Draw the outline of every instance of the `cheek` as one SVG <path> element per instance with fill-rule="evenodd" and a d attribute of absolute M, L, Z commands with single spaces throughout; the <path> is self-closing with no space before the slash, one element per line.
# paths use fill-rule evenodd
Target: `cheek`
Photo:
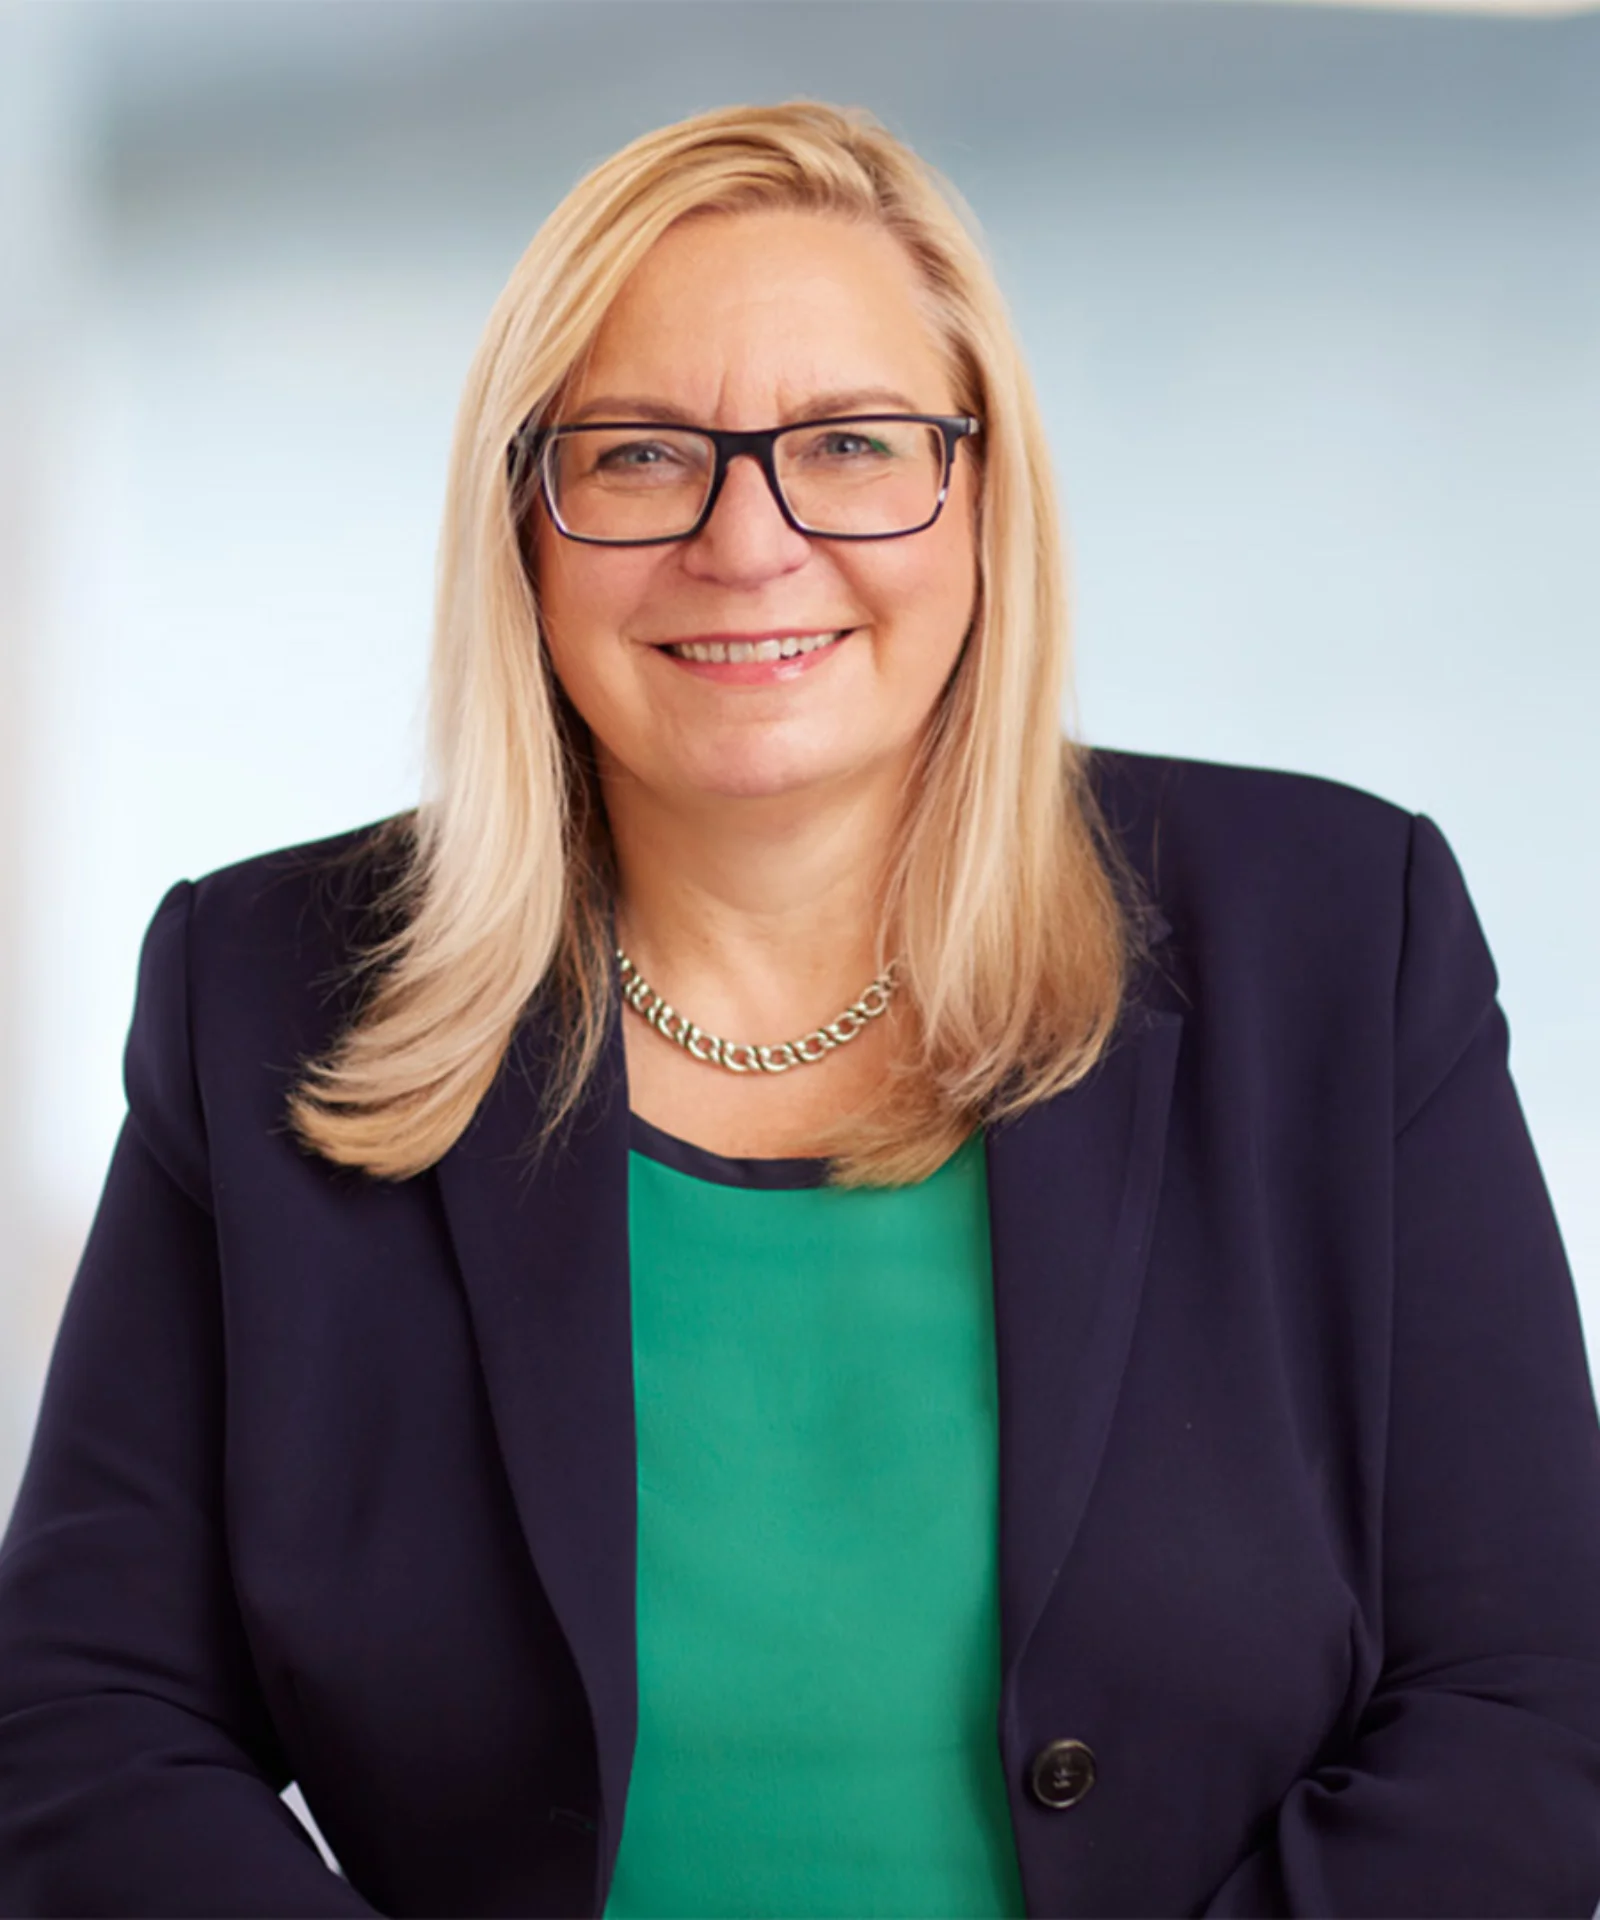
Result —
<path fill-rule="evenodd" d="M 920 566 L 904 580 L 901 589 L 907 604 L 916 606 L 921 616 L 920 623 L 933 639 L 947 640 L 952 651 L 958 648 L 972 617 L 978 585 L 978 560 L 969 517 L 965 512 L 942 519 L 929 531 L 939 536 L 937 545 L 922 557 Z"/>
<path fill-rule="evenodd" d="M 553 653 L 561 647 L 575 624 L 578 611 L 586 603 L 573 574 L 582 567 L 582 551 L 552 531 L 541 513 L 533 545 L 535 561 L 535 595 L 545 635 Z"/>
<path fill-rule="evenodd" d="M 963 631 L 966 623 L 966 611 L 976 591 L 979 570 L 976 497 L 971 475 L 958 456 L 943 510 L 925 537 L 930 543 L 924 564 L 931 594 L 944 597 L 947 604 L 961 607 Z"/>
<path fill-rule="evenodd" d="M 605 724 L 608 705 L 603 650 L 597 646 L 594 625 L 598 613 L 592 595 L 587 594 L 564 555 L 549 552 L 549 546 L 560 544 L 558 535 L 539 545 L 535 597 L 544 653 L 553 676 L 584 722 L 596 732 Z"/>
<path fill-rule="evenodd" d="M 630 576 L 635 570 L 618 563 L 619 555 L 594 553 L 542 527 L 535 543 L 535 597 L 546 650 L 558 676 L 575 698 L 580 685 L 603 686 L 608 668 L 619 655 L 614 642 L 631 609 L 638 604 L 641 588 Z"/>
<path fill-rule="evenodd" d="M 861 546 L 844 561 L 864 602 L 883 619 L 913 622 L 922 631 L 954 624 L 964 632 L 977 579 L 977 557 L 970 512 L 953 497 L 936 523 L 922 533 L 875 547 Z"/>

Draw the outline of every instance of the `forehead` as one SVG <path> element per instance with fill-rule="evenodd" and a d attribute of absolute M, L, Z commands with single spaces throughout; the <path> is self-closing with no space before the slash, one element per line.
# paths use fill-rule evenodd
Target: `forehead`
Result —
<path fill-rule="evenodd" d="M 692 412 L 709 424 L 766 424 L 818 394 L 879 388 L 904 393 L 913 410 L 947 411 L 954 402 L 942 352 L 927 316 L 916 269 L 901 244 L 880 227 L 838 216 L 788 211 L 695 215 L 667 231 L 626 282 L 597 334 L 590 356 L 570 395 L 569 408 L 590 411 L 598 398 L 652 398 Z M 748 422 L 731 418 L 754 410 L 762 417 Z"/>

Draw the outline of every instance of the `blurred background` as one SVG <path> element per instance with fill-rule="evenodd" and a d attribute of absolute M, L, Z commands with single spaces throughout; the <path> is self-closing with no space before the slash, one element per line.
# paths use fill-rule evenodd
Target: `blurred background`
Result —
<path fill-rule="evenodd" d="M 870 107 L 954 179 L 982 221 L 1036 374 L 1064 486 L 1075 575 L 1081 732 L 1111 745 L 1317 771 L 1434 816 L 1457 850 L 1500 965 L 1519 1085 L 1600 1343 L 1600 1036 L 1595 875 L 1600 528 L 1600 16 L 1585 8 L 1387 8 L 1218 0 L 713 4 L 436 0 L 0 0 L 0 931 L 0 1518 L 9 1510 L 52 1335 L 121 1116 L 120 1060 L 143 926 L 173 879 L 387 814 L 416 797 L 433 546 L 454 403 L 487 309 L 535 227 L 582 171 L 638 132 L 710 105 L 806 94 Z"/>

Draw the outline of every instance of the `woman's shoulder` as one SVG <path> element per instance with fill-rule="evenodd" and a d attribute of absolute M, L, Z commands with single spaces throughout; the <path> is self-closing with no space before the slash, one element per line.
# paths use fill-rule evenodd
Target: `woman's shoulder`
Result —
<path fill-rule="evenodd" d="M 1421 817 L 1378 795 L 1335 779 L 1304 773 L 1095 747 L 1086 754 L 1090 783 L 1108 834 L 1169 926 L 1196 947 L 1297 952 L 1317 966 L 1362 946 L 1379 962 L 1403 937 L 1408 887 Z M 1422 822 L 1429 852 L 1454 865 L 1432 822 Z"/>
<path fill-rule="evenodd" d="M 273 849 L 176 883 L 163 898 L 146 933 L 140 964 L 134 1038 L 181 1024 L 195 1043 L 235 1044 L 269 1057 L 288 1048 L 298 1057 L 320 1050 L 354 1010 L 363 988 L 363 964 L 402 923 L 404 882 L 410 870 L 414 815 L 406 813 L 320 839 Z"/>
<path fill-rule="evenodd" d="M 1304 772 L 1147 753 L 1095 745 L 1085 749 L 1090 780 L 1102 809 L 1118 831 L 1155 819 L 1192 833 L 1223 832 L 1249 846 L 1284 836 L 1381 842 L 1407 831 L 1413 816 L 1404 808 L 1372 792 L 1334 778 Z"/>
<path fill-rule="evenodd" d="M 192 939 L 208 949 L 315 953 L 336 961 L 369 946 L 392 929 L 398 889 L 410 872 L 415 813 L 405 812 L 319 839 L 275 848 L 217 868 L 173 889 L 167 901 L 181 901 L 189 917 Z"/>
<path fill-rule="evenodd" d="M 361 960 L 394 928 L 398 886 L 407 871 L 412 816 L 403 815 L 318 840 L 276 849 L 173 884 L 159 905 L 143 939 L 135 1008 L 123 1059 L 130 1115 L 159 1161 L 200 1206 L 210 1205 L 209 1160 L 215 1139 L 239 1124 L 274 1136 L 280 1127 L 283 1093 L 303 1062 L 322 1053 L 356 1007 L 362 988 Z"/>
<path fill-rule="evenodd" d="M 1315 774 L 1091 746 L 1085 752 L 1090 785 L 1107 827 L 1141 868 L 1160 862 L 1163 851 L 1222 873 L 1245 872 L 1261 863 L 1307 858 L 1361 863 L 1404 853 L 1416 816 L 1397 804 L 1352 784 Z"/>
<path fill-rule="evenodd" d="M 1326 1073 L 1330 1044 L 1350 1060 L 1372 1060 L 1375 1035 L 1392 1045 L 1395 1114 L 1415 1115 L 1488 1018 L 1499 986 L 1495 963 L 1455 854 L 1433 820 L 1352 785 L 1311 775 L 1097 749 L 1088 764 L 1106 829 L 1155 902 L 1164 925 L 1156 969 L 1188 1006 L 1238 1038 L 1252 1058 L 1301 1063 L 1305 1072 Z M 1321 1049 L 1317 1065 L 1303 1051 Z"/>

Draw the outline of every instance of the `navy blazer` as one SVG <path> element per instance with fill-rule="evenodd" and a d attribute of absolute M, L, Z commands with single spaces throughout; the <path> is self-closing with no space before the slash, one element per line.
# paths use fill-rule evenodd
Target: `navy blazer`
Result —
<path fill-rule="evenodd" d="M 998 1359 L 1002 1665 L 996 1735 L 1030 1915 L 1591 1915 L 1600 1896 L 1600 1439 L 1571 1280 L 1510 1077 L 1492 963 L 1449 848 L 1428 819 L 1319 779 L 1098 751 L 1091 766 L 1109 818 L 1165 923 L 1109 1054 L 1086 1083 L 986 1135 Z M 350 1009 L 342 968 L 371 926 L 371 831 L 233 866 L 168 894 L 148 933 L 126 1066 L 129 1115 L 60 1331 L 28 1469 L 0 1560 L 0 1907 L 9 1914 L 598 1915 L 624 1820 L 635 1729 L 635 1481 L 627 1228 L 628 1109 L 620 1023 L 570 1141 L 534 1167 L 526 1155 L 548 1030 L 530 1015 L 468 1133 L 431 1172 L 391 1185 L 330 1168 L 285 1131 L 285 1087 Z M 1033 1761 L 1059 1738 L 1093 1749 L 1095 1784 L 1067 1808 L 1035 1794 Z M 347 1876 L 331 1874 L 278 1794 L 295 1779 Z"/>

